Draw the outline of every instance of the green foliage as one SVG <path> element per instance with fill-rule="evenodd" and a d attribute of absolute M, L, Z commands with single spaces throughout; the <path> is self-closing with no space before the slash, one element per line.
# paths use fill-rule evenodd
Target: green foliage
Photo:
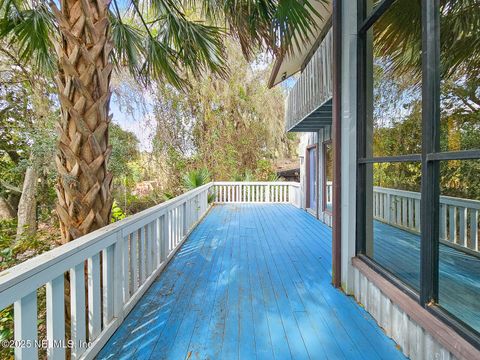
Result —
<path fill-rule="evenodd" d="M 204 168 L 200 168 L 202 169 L 193 170 L 189 172 L 183 176 L 183 185 L 186 190 L 191 190 L 204 185 L 208 183 L 210 180 L 210 175 L 208 169 Z"/>
<path fill-rule="evenodd" d="M 126 216 L 122 209 L 119 207 L 116 201 L 114 201 L 112 205 L 111 220 L 113 222 L 115 222 L 124 219 Z"/>

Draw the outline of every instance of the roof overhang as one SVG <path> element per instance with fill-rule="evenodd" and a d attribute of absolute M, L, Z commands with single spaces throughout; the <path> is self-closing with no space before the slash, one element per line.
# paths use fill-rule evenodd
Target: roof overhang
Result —
<path fill-rule="evenodd" d="M 270 88 L 285 80 L 302 69 L 321 42 L 324 35 L 331 25 L 332 1 L 328 0 L 328 4 L 321 0 L 308 0 L 322 17 L 318 18 L 317 27 L 314 32 L 310 37 L 312 41 L 306 41 L 299 45 L 301 46 L 295 48 L 292 52 L 279 57 L 275 61 L 273 69 L 268 82 L 268 87 Z"/>

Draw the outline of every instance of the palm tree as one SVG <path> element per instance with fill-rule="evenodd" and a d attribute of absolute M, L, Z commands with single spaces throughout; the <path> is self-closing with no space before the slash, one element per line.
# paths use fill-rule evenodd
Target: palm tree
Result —
<path fill-rule="evenodd" d="M 61 115 L 58 123 L 59 143 L 55 160 L 58 171 L 57 193 L 58 201 L 57 211 L 64 241 L 69 241 L 108 224 L 113 201 L 111 193 L 112 175 L 107 170 L 107 162 L 112 150 L 108 142 L 108 130 L 111 119 L 109 112 L 111 72 L 114 67 L 127 67 L 137 79 L 147 82 L 152 79 L 163 79 L 177 88 L 187 87 L 188 76 L 196 76 L 206 68 L 224 76 L 227 72 L 221 39 L 229 32 L 238 39 L 246 56 L 251 56 L 259 47 L 277 54 L 290 51 L 313 32 L 318 14 L 308 1 L 294 0 L 222 0 L 187 0 L 183 2 L 176 0 L 63 0 L 46 2 L 41 0 L 0 0 L 0 37 L 15 44 L 23 61 L 30 61 L 40 68 L 53 74 L 57 84 Z"/>

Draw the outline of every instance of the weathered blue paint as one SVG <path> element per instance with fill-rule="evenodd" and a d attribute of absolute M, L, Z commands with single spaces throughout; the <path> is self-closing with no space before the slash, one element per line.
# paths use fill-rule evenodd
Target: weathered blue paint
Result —
<path fill-rule="evenodd" d="M 251 204 L 214 206 L 209 214 L 193 232 L 169 265 L 134 308 L 97 357 L 103 359 L 282 359 L 404 359 L 402 354 L 368 314 L 350 298 L 331 286 L 331 229 L 304 212 L 290 205 Z"/>

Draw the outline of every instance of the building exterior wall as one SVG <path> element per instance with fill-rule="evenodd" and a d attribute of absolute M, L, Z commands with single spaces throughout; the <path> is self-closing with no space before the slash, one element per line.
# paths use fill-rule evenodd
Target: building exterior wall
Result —
<path fill-rule="evenodd" d="M 329 226 L 332 226 L 332 217 L 330 212 L 324 210 L 324 202 L 325 202 L 323 189 L 324 185 L 324 176 L 323 176 L 325 167 L 324 160 L 324 152 L 323 143 L 327 141 L 331 140 L 331 128 L 329 126 L 321 129 L 317 132 L 301 133 L 299 147 L 298 151 L 300 155 L 300 173 L 301 195 L 301 203 L 303 209 L 307 210 L 307 193 L 306 189 L 307 185 L 307 173 L 308 159 L 306 158 L 307 148 L 312 145 L 317 145 L 317 158 L 318 178 L 316 191 L 318 195 L 317 200 L 317 208 L 312 211 L 312 209 L 308 209 L 309 213 L 310 213 Z"/>
<path fill-rule="evenodd" d="M 450 327 L 432 315 L 415 302 L 410 307 L 405 305 L 408 301 L 385 290 L 394 284 L 373 280 L 358 265 L 363 262 L 356 257 L 356 209 L 357 183 L 356 179 L 357 167 L 357 87 L 358 83 L 357 72 L 357 1 L 342 2 L 341 24 L 342 28 L 341 93 L 341 217 L 341 278 L 342 288 L 346 293 L 355 297 L 373 317 L 381 328 L 396 342 L 405 355 L 412 359 L 462 359 L 476 358 L 477 350 Z M 300 163 L 301 199 L 302 208 L 306 208 L 306 150 L 311 145 L 318 144 L 318 209 L 314 215 L 320 220 L 332 227 L 331 215 L 323 211 L 324 159 L 322 142 L 331 139 L 331 128 L 327 127 L 313 133 L 301 133 L 300 138 L 299 152 L 301 159 Z"/>

